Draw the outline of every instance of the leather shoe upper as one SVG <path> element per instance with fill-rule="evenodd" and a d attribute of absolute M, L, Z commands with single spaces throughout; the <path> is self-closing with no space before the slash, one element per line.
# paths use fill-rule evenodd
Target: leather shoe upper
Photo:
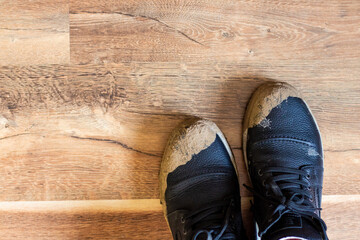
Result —
<path fill-rule="evenodd" d="M 165 208 L 166 217 L 173 235 L 174 239 L 238 239 L 243 234 L 240 203 L 240 197 L 238 180 L 235 168 L 233 164 L 234 159 L 225 138 L 217 127 L 209 121 L 204 120 L 200 120 L 181 128 L 180 133 L 170 141 L 165 152 L 161 169 L 162 174 L 167 173 L 165 180 L 166 182 L 166 188 L 161 186 L 163 196 L 162 203 Z M 166 171 L 174 162 L 178 162 L 180 158 L 181 162 L 177 167 L 170 171 Z M 205 143 L 201 142 L 204 138 L 211 139 Z M 199 143 L 202 147 L 198 148 Z M 187 153 L 191 150 L 191 154 Z M 192 151 L 197 148 L 197 151 Z"/>
<path fill-rule="evenodd" d="M 264 118 L 255 125 L 247 128 L 246 147 L 246 156 L 249 174 L 254 188 L 249 188 L 254 194 L 254 216 L 257 224 L 259 236 L 263 239 L 279 239 L 290 236 L 314 240 L 319 239 L 326 239 L 326 225 L 320 217 L 320 212 L 323 178 L 323 157 L 321 139 L 317 125 L 306 103 L 299 96 L 286 96 L 274 106 Z M 270 93 L 280 91 L 280 96 L 287 95 L 281 93 L 282 89 L 290 87 L 285 84 L 275 84 L 266 86 L 271 89 Z M 268 100 L 264 101 L 253 99 L 251 105 L 261 108 L 260 104 L 266 104 Z"/>

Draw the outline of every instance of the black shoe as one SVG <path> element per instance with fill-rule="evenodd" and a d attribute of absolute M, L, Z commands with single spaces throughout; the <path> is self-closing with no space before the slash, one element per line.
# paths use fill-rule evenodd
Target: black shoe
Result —
<path fill-rule="evenodd" d="M 301 239 L 314 240 L 327 239 L 325 222 L 320 218 L 320 210 L 323 180 L 323 154 L 320 134 L 315 120 L 308 107 L 294 88 L 287 83 L 267 83 L 257 88 L 250 101 L 245 115 L 243 141 L 244 157 L 252 183 L 253 188 L 249 188 L 254 194 L 253 208 L 257 234 L 257 239 L 267 240 L 290 239 Z"/>
<path fill-rule="evenodd" d="M 160 172 L 160 197 L 164 212 L 165 217 L 169 225 L 174 239 L 179 240 L 183 240 L 240 239 L 244 239 L 241 214 L 239 186 L 233 156 L 229 146 L 224 136 L 220 130 L 213 122 L 200 119 L 193 119 L 185 122 L 174 131 L 169 140 L 163 156 Z"/>

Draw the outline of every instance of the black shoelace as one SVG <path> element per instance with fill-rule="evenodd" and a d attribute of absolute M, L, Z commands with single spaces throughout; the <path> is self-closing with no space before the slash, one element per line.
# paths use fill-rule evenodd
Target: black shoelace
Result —
<path fill-rule="evenodd" d="M 293 213 L 298 215 L 313 222 L 316 221 L 315 227 L 324 234 L 325 240 L 328 240 L 326 233 L 327 228 L 325 223 L 315 212 L 322 209 L 320 208 L 315 208 L 310 192 L 310 176 L 304 170 L 284 167 L 269 167 L 258 171 L 258 175 L 270 174 L 269 177 L 263 179 L 262 185 L 267 188 L 265 194 L 245 185 L 244 186 L 255 195 L 260 198 L 271 206 L 276 206 L 270 218 L 271 219 L 278 213 L 279 217 L 259 235 L 262 235 L 286 213 Z"/>
<path fill-rule="evenodd" d="M 181 221 L 185 221 L 185 229 L 193 229 L 192 231 L 193 233 L 192 240 L 235 240 L 236 236 L 233 232 L 231 224 L 232 218 L 232 211 L 234 204 L 234 199 L 229 200 L 211 204 L 206 207 L 195 212 L 187 216 Z"/>

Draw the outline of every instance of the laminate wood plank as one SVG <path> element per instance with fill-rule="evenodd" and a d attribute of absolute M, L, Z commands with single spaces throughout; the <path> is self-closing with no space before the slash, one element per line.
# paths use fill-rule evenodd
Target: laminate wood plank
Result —
<path fill-rule="evenodd" d="M 90 201 L 36 202 L 0 202 L 0 209 L 1 214 L 0 219 L 3 221 L 0 227 L 0 238 L 3 239 L 60 239 L 64 240 L 83 239 L 159 239 L 170 239 L 171 237 L 163 215 L 160 203 L 158 199 L 152 200 Z"/>
<path fill-rule="evenodd" d="M 242 119 L 248 99 L 255 88 L 269 78 L 253 76 L 255 71 L 247 71 L 247 75 L 241 74 L 247 70 L 247 66 L 221 63 L 208 64 L 148 63 L 131 63 L 101 66 L 92 65 L 60 66 L 0 67 L 0 173 L 1 200 L 49 200 L 158 198 L 158 174 L 162 152 L 170 132 L 182 120 L 192 115 L 208 118 L 216 122 L 226 135 L 240 166 L 240 182 L 249 184 L 242 158 L 240 137 Z M 264 68 L 264 75 L 272 75 L 279 80 L 286 80 L 301 90 L 317 119 L 323 136 L 325 153 L 325 167 L 324 194 L 331 195 L 340 194 L 359 194 L 360 153 L 359 149 L 360 85 L 356 77 L 356 69 L 348 74 L 348 79 L 345 83 L 339 76 L 339 71 L 328 71 L 326 78 L 311 71 L 300 76 L 292 72 L 285 72 L 279 67 L 271 70 Z M 249 193 L 242 188 L 241 195 L 249 197 Z"/>
<path fill-rule="evenodd" d="M 360 52 L 359 45 L 360 33 L 359 29 L 360 23 L 360 1 L 340 1 L 335 0 L 314 2 L 309 0 L 300 1 L 292 0 L 261 1 L 251 0 L 247 1 L 221 0 L 210 1 L 206 0 L 194 1 L 183 0 L 177 1 L 142 1 L 138 0 L 124 1 L 97 1 L 93 0 L 85 1 L 70 0 L 71 63 L 113 63 L 137 61 L 155 62 L 182 61 L 204 61 L 215 60 L 237 62 L 266 62 L 272 65 L 289 63 L 297 64 L 311 60 L 320 60 L 325 62 L 329 59 L 343 61 L 358 59 Z"/>
<path fill-rule="evenodd" d="M 250 184 L 243 161 L 240 136 L 242 119 L 247 101 L 255 88 L 265 81 L 273 80 L 289 82 L 301 90 L 319 123 L 325 151 L 325 163 L 323 217 L 327 224 L 330 239 L 357 239 L 360 233 L 357 225 L 360 220 L 360 138 L 360 80 L 360 2 L 348 0 L 311 1 L 203 0 L 192 1 L 90 0 L 82 1 L 50 0 L 0 1 L 0 202 L 0 211 L 0 239 L 171 239 L 170 234 L 163 217 L 158 198 L 158 175 L 162 152 L 170 132 L 182 120 L 193 115 L 208 118 L 216 122 L 226 135 L 240 167 L 240 184 Z M 242 186 L 241 191 L 244 222 L 250 236 L 253 232 L 249 193 Z"/>
<path fill-rule="evenodd" d="M 1 239 L 63 239 L 61 240 L 71 239 L 170 239 L 171 237 L 168 227 L 163 216 L 162 209 L 158 199 L 149 199 L 145 200 L 113 200 L 83 201 L 58 201 L 26 202 L 0 202 L 0 219 L 2 224 L 0 226 L 0 235 Z M 328 228 L 328 234 L 330 239 L 344 239 L 353 240 L 357 239 L 359 232 L 357 225 L 360 220 L 359 208 L 360 206 L 360 195 L 352 195 L 342 196 L 339 195 L 335 196 L 323 196 L 323 217 L 327 224 Z M 243 218 L 249 236 L 253 233 L 251 228 L 252 216 L 250 212 L 250 198 L 242 198 Z"/>
<path fill-rule="evenodd" d="M 358 239 L 359 233 L 360 235 L 360 230 L 357 225 L 360 221 L 360 199 L 359 195 L 355 196 L 323 196 L 323 202 L 322 206 L 323 210 L 322 213 L 322 217 L 325 221 L 327 225 L 328 229 L 328 233 L 329 239 L 351 239 L 353 240 Z"/>
<path fill-rule="evenodd" d="M 0 2 L 0 65 L 22 65 L 45 64 L 64 64 L 69 63 L 70 59 L 69 20 L 69 5 L 67 0 L 6 0 Z"/>

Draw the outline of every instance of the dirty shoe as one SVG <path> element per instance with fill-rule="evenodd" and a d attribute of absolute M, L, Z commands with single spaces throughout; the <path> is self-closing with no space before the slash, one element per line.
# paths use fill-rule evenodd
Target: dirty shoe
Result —
<path fill-rule="evenodd" d="M 200 119 L 192 119 L 185 122 L 175 129 L 171 136 L 165 149 L 161 165 L 160 176 L 160 196 L 165 216 L 171 230 L 174 239 L 179 240 L 245 239 L 243 235 L 238 179 L 236 173 L 233 155 L 227 142 L 224 136 L 218 127 L 211 121 Z"/>
<path fill-rule="evenodd" d="M 268 240 L 291 239 L 299 239 L 314 240 L 327 239 L 325 222 L 320 218 L 320 210 L 323 180 L 323 154 L 320 133 L 314 118 L 305 102 L 301 98 L 297 90 L 288 84 L 284 83 L 266 83 L 258 88 L 253 95 L 246 110 L 243 129 L 243 141 L 244 157 L 252 183 L 253 188 L 248 187 L 254 194 L 253 208 L 257 234 L 257 239 Z"/>

